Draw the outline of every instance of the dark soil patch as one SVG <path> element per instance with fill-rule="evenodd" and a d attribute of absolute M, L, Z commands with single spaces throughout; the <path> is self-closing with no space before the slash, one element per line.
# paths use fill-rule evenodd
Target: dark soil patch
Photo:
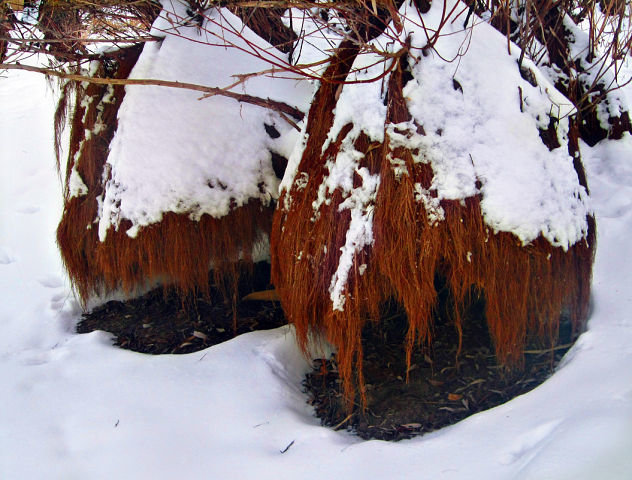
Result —
<path fill-rule="evenodd" d="M 349 414 L 337 372 L 335 358 L 316 360 L 314 371 L 307 376 L 305 384 L 310 400 L 323 424 L 338 429 L 346 429 L 365 439 L 402 440 L 430 432 L 455 423 L 475 413 L 495 407 L 538 386 L 551 375 L 555 366 L 571 346 L 569 332 L 561 331 L 558 346 L 545 348 L 533 341 L 526 352 L 524 368 L 511 370 L 497 364 L 483 313 L 483 305 L 481 301 L 470 308 L 464 322 L 462 348 L 457 360 L 458 336 L 453 323 L 438 316 L 435 320 L 432 350 L 418 346 L 413 354 L 407 380 L 404 344 L 407 325 L 405 313 L 391 309 L 390 316 L 366 328 L 363 337 L 364 361 L 367 407 L 363 412 L 358 394 L 354 400 L 353 411 Z M 568 323 L 562 321 L 563 331 Z"/>
<path fill-rule="evenodd" d="M 436 316 L 432 350 L 419 346 L 414 352 L 407 381 L 404 346 L 407 325 L 405 314 L 394 306 L 387 310 L 379 323 L 371 323 L 365 330 L 363 338 L 367 409 L 363 411 L 357 398 L 352 413 L 348 412 L 338 376 L 335 358 L 315 360 L 314 371 L 307 375 L 304 384 L 309 400 L 323 424 L 338 429 L 346 429 L 365 439 L 399 440 L 413 437 L 453 424 L 474 413 L 494 407 L 534 388 L 550 376 L 555 366 L 571 345 L 570 332 L 560 331 L 560 344 L 555 349 L 543 348 L 534 342 L 525 355 L 524 370 L 511 371 L 497 364 L 484 319 L 482 302 L 473 304 L 466 314 L 461 352 L 457 360 L 457 334 L 453 325 L 444 314 Z M 174 293 L 157 289 L 139 298 L 124 302 L 114 301 L 105 304 L 84 315 L 77 328 L 79 334 L 101 329 L 113 333 L 115 345 L 139 352 L 154 354 L 194 352 L 233 338 L 237 334 L 279 327 L 287 323 L 278 302 L 237 302 L 235 332 L 232 302 L 224 300 L 219 291 L 213 290 L 210 299 L 199 298 L 185 303 Z M 269 276 L 268 266 L 257 266 L 254 283 L 240 286 L 240 298 L 254 290 L 266 290 Z"/>
<path fill-rule="evenodd" d="M 287 324 L 279 303 L 255 301 L 237 302 L 235 311 L 232 300 L 225 298 L 217 288 L 212 288 L 210 298 L 199 298 L 184 300 L 173 291 L 158 288 L 138 298 L 126 301 L 110 301 L 83 315 L 77 326 L 77 333 L 86 333 L 96 330 L 103 330 L 114 334 L 115 338 L 114 344 L 123 348 L 143 353 L 154 354 L 181 354 L 194 352 L 231 339 L 236 335 L 258 330 L 272 329 Z M 272 287 L 268 284 L 269 268 L 268 264 L 256 264 L 252 281 L 240 284 L 238 299 L 255 290 L 265 290 Z"/>

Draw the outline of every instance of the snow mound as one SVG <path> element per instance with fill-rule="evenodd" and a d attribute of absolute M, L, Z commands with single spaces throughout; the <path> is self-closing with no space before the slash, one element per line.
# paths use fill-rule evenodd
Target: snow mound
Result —
<path fill-rule="evenodd" d="M 435 2 L 422 21 L 414 7 L 407 2 L 402 7 L 404 22 L 400 38 L 402 45 L 410 38 L 410 79 L 403 89 L 412 120 L 404 125 L 385 125 L 385 81 L 365 84 L 351 83 L 344 86 L 336 104 L 334 125 L 328 135 L 328 143 L 336 138 L 345 124 L 354 123 L 347 143 L 351 144 L 362 132 L 375 142 L 383 142 L 385 128 L 391 141 L 416 152 L 415 162 L 431 163 L 434 175 L 430 191 L 419 191 L 418 199 L 427 203 L 437 221 L 442 220 L 439 200 L 461 200 L 480 194 L 483 217 L 493 231 L 513 233 L 525 246 L 541 235 L 554 246 L 566 249 L 586 237 L 588 229 L 587 218 L 592 212 L 588 193 L 580 183 L 568 147 L 569 116 L 574 107 L 529 60 L 524 60 L 523 69 L 531 71 L 537 85 L 522 77 L 518 63 L 520 52 L 514 44 L 508 53 L 506 39 L 491 26 L 483 22 L 470 29 L 463 29 L 459 21 L 443 23 L 443 2 Z M 333 190 L 339 189 L 346 195 L 352 194 L 351 180 L 359 160 L 351 148 L 342 148 L 338 156 L 327 161 L 328 174 L 314 205 L 315 214 Z M 375 77 L 384 66 L 375 55 L 365 54 L 357 57 L 347 82 L 356 82 Z M 281 188 L 288 191 L 293 183 L 305 181 L 295 177 L 307 139 L 305 131 L 291 157 Z M 555 124 L 558 147 L 550 151 L 540 134 L 551 124 Z M 395 51 L 400 47 L 385 35 L 372 41 L 378 49 Z M 426 48 L 428 38 L 421 25 L 431 32 L 441 29 L 441 36 L 432 49 Z M 398 176 L 407 173 L 405 167 L 397 169 L 397 159 L 391 159 Z M 368 238 L 357 244 L 370 244 L 372 239 Z M 363 229 L 370 233 L 370 224 Z"/>
<path fill-rule="evenodd" d="M 278 196 L 278 181 L 272 168 L 271 151 L 287 157 L 297 134 L 296 130 L 275 111 L 221 96 L 202 99 L 200 92 L 144 85 L 126 87 L 126 96 L 119 111 L 118 130 L 112 142 L 106 168 L 110 172 L 102 199 L 98 233 L 103 241 L 111 227 L 117 228 L 123 218 L 133 223 L 127 234 L 134 236 L 139 228 L 160 221 L 164 212 L 186 214 L 195 221 L 205 214 L 218 218 L 254 198 L 265 205 Z M 175 26 L 173 18 L 186 18 L 183 5 L 168 5 L 173 11 L 165 10 L 156 22 L 153 33 L 165 38 L 160 42 L 147 44 L 130 78 L 169 80 L 222 88 L 233 84 L 243 75 L 270 70 L 270 64 L 256 57 L 257 48 L 273 55 L 284 56 L 245 27 L 240 20 L 225 9 L 208 11 L 209 19 L 201 30 L 194 25 Z M 250 77 L 230 91 L 283 102 L 306 111 L 313 87 L 298 78 L 275 78 L 272 82 L 268 75 Z M 266 125 L 277 131 L 279 135 L 266 133 Z"/>
<path fill-rule="evenodd" d="M 418 138 L 421 145 L 420 159 L 429 159 L 434 171 L 433 187 L 439 199 L 462 199 L 480 193 L 482 210 L 486 223 L 496 231 L 512 232 L 526 245 L 541 235 L 553 245 L 566 249 L 585 237 L 588 228 L 586 218 L 591 212 L 587 191 L 580 185 L 568 148 L 568 116 L 572 111 L 572 104 L 526 59 L 523 64 L 536 77 L 537 87 L 521 77 L 518 65 L 519 49 L 515 46 L 508 55 L 506 40 L 490 25 L 482 23 L 469 30 L 462 30 L 457 22 L 445 26 L 444 34 L 427 57 L 420 53 L 419 60 L 412 68 L 413 80 L 404 88 L 410 112 L 426 133 Z M 547 128 L 552 118 L 557 125 L 558 140 L 561 146 L 551 151 L 542 141 L 539 130 Z M 412 31 L 413 45 L 420 49 L 424 47 L 422 32 Z M 441 8 L 435 4 L 429 15 L 435 25 L 439 23 Z M 444 59 L 456 59 L 450 63 Z"/>

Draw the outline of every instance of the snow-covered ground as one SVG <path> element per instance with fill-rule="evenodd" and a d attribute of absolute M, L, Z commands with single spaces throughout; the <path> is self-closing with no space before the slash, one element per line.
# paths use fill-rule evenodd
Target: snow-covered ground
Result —
<path fill-rule="evenodd" d="M 33 74 L 16 72 L 0 79 L 0 416 L 0 479 L 165 479 L 169 478 L 252 479 L 356 478 L 594 480 L 632 479 L 632 156 L 632 137 L 583 149 L 597 217 L 599 238 L 593 285 L 594 307 L 587 332 L 582 335 L 553 377 L 532 392 L 438 432 L 399 443 L 360 440 L 350 434 L 321 427 L 301 392 L 301 380 L 309 366 L 296 348 L 291 327 L 248 334 L 198 353 L 176 356 L 149 356 L 113 348 L 108 333 L 76 334 L 72 331 L 80 313 L 63 271 L 53 235 L 61 213 L 61 185 L 55 169 L 52 145 L 52 116 L 54 96 L 42 78 Z"/>

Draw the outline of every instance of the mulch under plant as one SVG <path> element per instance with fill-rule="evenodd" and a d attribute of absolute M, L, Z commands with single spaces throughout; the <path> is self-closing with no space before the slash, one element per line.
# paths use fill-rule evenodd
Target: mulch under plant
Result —
<path fill-rule="evenodd" d="M 480 300 L 468 309 L 464 323 L 462 348 L 457 360 L 457 333 L 447 315 L 436 315 L 432 348 L 416 347 L 407 377 L 404 346 L 407 324 L 405 314 L 395 306 L 386 309 L 380 323 L 369 323 L 363 334 L 364 366 L 367 406 L 363 410 L 358 397 L 354 401 L 353 412 L 349 412 L 337 373 L 335 357 L 315 360 L 313 371 L 306 376 L 304 386 L 309 402 L 324 425 L 337 429 L 345 429 L 365 439 L 399 440 L 414 437 L 455 423 L 474 413 L 494 407 L 534 388 L 551 375 L 555 366 L 571 345 L 570 333 L 562 330 L 558 344 L 554 349 L 541 347 L 534 342 L 526 351 L 524 369 L 510 370 L 497 364 L 483 314 L 483 304 Z M 287 323 L 279 303 L 270 301 L 238 301 L 234 310 L 232 301 L 226 301 L 216 289 L 212 290 L 211 298 L 190 299 L 184 302 L 174 293 L 157 289 L 141 297 L 124 302 L 111 301 L 83 315 L 77 327 L 79 334 L 102 329 L 114 335 L 114 344 L 127 349 L 150 354 L 173 354 L 194 352 L 222 342 L 246 332 L 276 328 Z M 255 287 L 260 290 L 266 289 L 267 268 L 257 267 Z M 250 285 L 241 285 L 239 294 L 241 298 L 254 288 Z"/>
<path fill-rule="evenodd" d="M 317 360 L 314 370 L 306 377 L 305 386 L 317 415 L 325 425 L 354 432 L 365 439 L 401 440 L 421 435 L 455 423 L 473 414 L 499 405 L 538 386 L 552 374 L 555 367 L 570 347 L 570 334 L 564 321 L 557 346 L 544 348 L 533 340 L 526 351 L 524 368 L 511 370 L 497 363 L 485 321 L 482 301 L 470 307 L 464 322 L 461 352 L 457 358 L 458 338 L 454 325 L 440 316 L 436 316 L 431 349 L 418 345 L 413 353 L 408 378 L 404 350 L 407 321 L 404 311 L 391 310 L 390 315 L 377 324 L 371 324 L 365 328 L 363 338 L 365 389 L 367 404 L 363 410 L 358 394 L 354 400 L 353 411 L 349 412 L 336 369 L 335 358 Z"/>
<path fill-rule="evenodd" d="M 155 289 L 140 297 L 125 301 L 110 301 L 84 314 L 77 326 L 77 333 L 86 333 L 97 330 L 103 330 L 114 334 L 114 344 L 126 349 L 149 354 L 183 354 L 198 351 L 231 339 L 238 335 L 252 331 L 272 329 L 285 325 L 287 321 L 278 302 L 262 301 L 237 301 L 234 310 L 233 300 L 225 297 L 218 288 L 211 286 L 210 297 L 187 298 L 183 299 L 173 290 Z M 272 287 L 268 285 L 269 269 L 268 264 L 256 264 L 252 280 L 239 285 L 238 300 L 254 290 L 265 290 Z"/>

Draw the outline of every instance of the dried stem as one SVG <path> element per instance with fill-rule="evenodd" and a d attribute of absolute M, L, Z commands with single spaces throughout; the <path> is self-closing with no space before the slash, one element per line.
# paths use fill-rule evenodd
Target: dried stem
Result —
<path fill-rule="evenodd" d="M 223 88 L 206 86 L 184 82 L 153 79 L 124 79 L 91 77 L 69 73 L 53 69 L 20 64 L 21 63 L 11 64 L 1 63 L 0 69 L 13 70 L 23 70 L 38 73 L 76 82 L 84 82 L 103 85 L 149 85 L 183 89 L 203 92 L 206 94 L 204 98 L 217 95 L 228 97 L 240 102 L 246 103 L 273 110 L 290 116 L 300 121 L 304 118 L 304 113 L 297 108 L 282 102 L 249 95 L 236 93 Z"/>

